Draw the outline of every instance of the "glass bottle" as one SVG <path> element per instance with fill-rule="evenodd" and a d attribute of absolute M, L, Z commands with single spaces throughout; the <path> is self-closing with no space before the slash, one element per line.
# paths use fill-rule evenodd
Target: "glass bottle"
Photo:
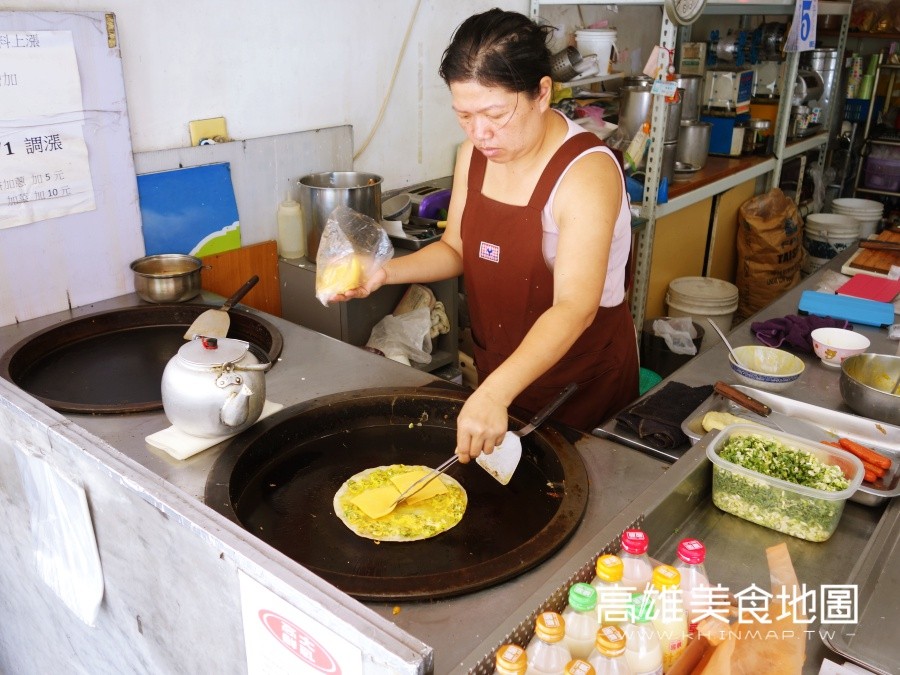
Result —
<path fill-rule="evenodd" d="M 497 652 L 495 658 L 495 666 L 494 675 L 525 675 L 527 668 L 527 658 L 525 650 L 520 646 L 513 644 L 507 644 L 500 647 Z"/>
<path fill-rule="evenodd" d="M 681 575 L 681 586 L 684 607 L 688 617 L 690 634 L 696 634 L 697 630 L 696 622 L 705 610 L 708 603 L 701 595 L 705 596 L 703 592 L 694 593 L 698 589 L 709 588 L 710 584 L 705 568 L 706 549 L 703 543 L 697 539 L 690 538 L 680 541 L 676 553 L 677 559 L 674 565 Z"/>
<path fill-rule="evenodd" d="M 562 614 L 565 626 L 565 632 L 564 641 L 574 659 L 586 659 L 593 648 L 599 626 L 597 615 L 597 593 L 592 585 L 584 583 L 576 583 L 570 587 L 568 595 L 568 605 Z"/>
<path fill-rule="evenodd" d="M 633 593 L 642 593 L 648 588 L 651 580 L 653 566 L 648 556 L 649 538 L 645 532 L 639 529 L 626 529 L 621 536 L 621 548 L 619 555 L 623 563 L 622 585 L 634 589 Z"/>
<path fill-rule="evenodd" d="M 535 634 L 526 649 L 528 663 L 526 675 L 564 675 L 565 667 L 568 662 L 572 660 L 570 652 L 563 642 L 565 631 L 565 622 L 558 612 L 548 611 L 538 615 L 535 622 Z"/>
<path fill-rule="evenodd" d="M 659 565 L 653 570 L 652 583 L 653 589 L 658 593 L 656 597 L 656 610 L 653 621 L 661 645 L 663 660 L 663 673 L 667 672 L 681 655 L 687 646 L 688 634 L 688 624 L 682 600 L 680 588 L 680 573 L 674 567 L 667 565 Z"/>
<path fill-rule="evenodd" d="M 625 654 L 626 660 L 633 675 L 662 675 L 663 671 L 662 650 L 657 633 L 652 623 L 655 607 L 651 597 L 647 594 L 634 594 L 629 609 L 629 620 L 623 628 L 626 639 L 626 649 Z"/>
<path fill-rule="evenodd" d="M 596 573 L 591 585 L 597 590 L 598 623 L 622 625 L 627 620 L 626 615 L 627 607 L 630 602 L 633 590 L 625 588 L 622 582 L 624 567 L 622 559 L 618 555 L 607 554 L 599 557 L 595 565 Z"/>
<path fill-rule="evenodd" d="M 625 657 L 626 645 L 626 638 L 624 632 L 620 627 L 613 625 L 603 625 L 598 631 L 596 636 L 595 647 L 588 660 L 594 668 L 597 675 L 631 675 L 631 670 Z"/>

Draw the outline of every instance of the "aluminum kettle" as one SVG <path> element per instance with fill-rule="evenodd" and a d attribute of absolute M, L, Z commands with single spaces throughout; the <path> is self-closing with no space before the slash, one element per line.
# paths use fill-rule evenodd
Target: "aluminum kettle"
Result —
<path fill-rule="evenodd" d="M 249 342 L 234 339 L 199 336 L 183 345 L 167 364 L 163 372 L 161 387 L 163 408 L 167 418 L 178 430 L 196 437 L 211 438 L 236 434 L 252 425 L 260 417 L 266 397 L 265 372 L 271 367 L 272 363 L 261 363 L 250 350 Z"/>

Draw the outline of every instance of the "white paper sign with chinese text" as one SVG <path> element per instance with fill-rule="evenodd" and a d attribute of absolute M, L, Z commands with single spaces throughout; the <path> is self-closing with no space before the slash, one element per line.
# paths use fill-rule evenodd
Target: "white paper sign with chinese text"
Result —
<path fill-rule="evenodd" d="M 794 16 L 785 44 L 785 50 L 789 52 L 801 52 L 816 49 L 816 32 L 818 0 L 796 0 Z"/>
<path fill-rule="evenodd" d="M 84 118 L 79 72 L 72 35 L 69 31 L 0 31 L 0 229 L 17 226 L 70 214 L 85 212 L 96 208 L 83 128 Z"/>

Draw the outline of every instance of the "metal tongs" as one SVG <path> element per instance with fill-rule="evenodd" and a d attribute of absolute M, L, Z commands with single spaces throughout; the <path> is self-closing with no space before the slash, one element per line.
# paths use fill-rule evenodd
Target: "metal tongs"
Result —
<path fill-rule="evenodd" d="M 422 489 L 429 483 L 443 473 L 459 460 L 459 456 L 455 454 L 454 455 L 427 474 L 415 482 L 402 492 L 398 498 L 392 503 L 391 508 L 396 507 L 400 502 Z"/>
<path fill-rule="evenodd" d="M 544 408 L 536 414 L 526 426 L 516 431 L 507 431 L 502 443 L 494 449 L 493 453 L 487 457 L 493 458 L 495 456 L 513 460 L 505 462 L 483 461 L 487 459 L 483 453 L 475 460 L 493 477 L 504 485 L 508 483 L 521 455 L 521 446 L 520 439 L 542 424 L 578 387 L 576 383 L 571 383 L 552 401 Z M 455 454 L 404 490 L 391 506 L 393 508 L 446 471 L 459 460 L 459 456 Z"/>

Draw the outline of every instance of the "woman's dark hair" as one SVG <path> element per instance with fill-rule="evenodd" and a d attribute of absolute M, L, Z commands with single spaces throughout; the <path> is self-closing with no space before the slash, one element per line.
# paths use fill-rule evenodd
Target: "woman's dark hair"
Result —
<path fill-rule="evenodd" d="M 456 30 L 449 45 L 443 53 L 439 74 L 448 86 L 453 82 L 473 81 L 486 86 L 501 87 L 513 92 L 521 92 L 536 96 L 539 91 L 540 80 L 551 72 L 551 55 L 546 41 L 554 29 L 547 25 L 538 25 L 525 15 L 496 8 L 467 18 Z"/>

